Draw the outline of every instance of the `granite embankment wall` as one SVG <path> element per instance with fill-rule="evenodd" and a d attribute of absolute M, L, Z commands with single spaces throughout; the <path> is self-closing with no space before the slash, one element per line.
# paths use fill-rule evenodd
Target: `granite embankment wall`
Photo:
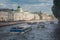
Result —
<path fill-rule="evenodd" d="M 23 21 L 16 21 L 12 22 L 0 22 L 0 27 L 12 25 L 23 23 Z"/>

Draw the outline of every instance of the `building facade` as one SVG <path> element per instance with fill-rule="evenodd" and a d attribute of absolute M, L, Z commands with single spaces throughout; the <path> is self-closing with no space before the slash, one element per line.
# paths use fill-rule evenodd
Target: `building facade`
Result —
<path fill-rule="evenodd" d="M 32 12 L 24 12 L 20 6 L 17 6 L 19 7 L 15 10 L 11 9 L 0 9 L 0 21 L 14 21 L 27 20 L 34 20 L 39 19 L 39 16 L 36 14 L 30 13 Z"/>
<path fill-rule="evenodd" d="M 12 21 L 13 20 L 13 16 L 12 9 L 0 9 L 0 21 Z"/>

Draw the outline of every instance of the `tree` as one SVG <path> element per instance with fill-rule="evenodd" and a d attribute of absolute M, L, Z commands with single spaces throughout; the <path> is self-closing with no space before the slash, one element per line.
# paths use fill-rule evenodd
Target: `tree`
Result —
<path fill-rule="evenodd" d="M 54 20 L 54 16 L 53 15 L 49 15 L 50 18 L 51 16 L 52 20 Z"/>
<path fill-rule="evenodd" d="M 40 11 L 38 15 L 39 15 L 41 21 L 42 19 L 42 12 Z"/>

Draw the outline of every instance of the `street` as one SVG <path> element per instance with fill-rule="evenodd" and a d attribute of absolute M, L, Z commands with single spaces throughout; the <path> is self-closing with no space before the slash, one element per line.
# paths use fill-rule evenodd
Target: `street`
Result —
<path fill-rule="evenodd" d="M 43 26 L 44 25 L 44 27 L 42 27 L 40 25 L 38 22 L 37 24 L 32 24 L 32 25 L 30 24 L 32 28 L 32 30 L 22 35 L 19 34 L 13 35 L 12 34 L 8 34 L 9 31 L 10 30 L 10 28 L 15 27 L 16 26 L 17 27 L 17 26 L 20 26 L 21 24 L 11 25 L 11 26 L 2 27 L 2 28 L 0 28 L 0 40 L 59 40 L 60 34 L 59 35 L 58 39 L 57 36 L 56 36 L 57 34 L 56 32 L 57 32 L 57 30 L 60 30 L 58 29 L 59 28 L 57 23 L 50 24 L 50 22 L 44 22 Z M 27 23 L 22 23 L 24 24 L 27 25 Z M 56 29 L 57 29 L 57 30 Z M 58 32 L 59 32 L 59 31 Z"/>

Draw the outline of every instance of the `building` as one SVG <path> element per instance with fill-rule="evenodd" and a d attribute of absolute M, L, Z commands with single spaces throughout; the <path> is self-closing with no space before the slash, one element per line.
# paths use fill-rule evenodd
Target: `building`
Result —
<path fill-rule="evenodd" d="M 26 20 L 26 21 L 31 20 L 41 20 L 42 17 L 42 20 L 53 20 L 52 16 L 50 16 L 47 14 L 42 14 L 39 12 L 24 12 L 22 8 L 19 6 L 18 6 L 16 10 L 10 9 L 6 8 L 8 9 L 0 9 L 0 21 L 15 21 Z M 40 13 L 40 14 L 39 15 L 39 13 Z"/>
<path fill-rule="evenodd" d="M 33 14 L 29 12 L 24 12 L 21 7 L 18 6 L 17 10 L 15 11 L 14 12 L 14 19 L 13 17 L 14 21 L 25 20 L 32 20 L 34 18 L 34 14 Z"/>
<path fill-rule="evenodd" d="M 12 19 L 13 17 L 12 13 L 13 15 L 12 10 L 14 9 L 0 9 L 0 21 L 6 21 L 10 20 L 9 21 L 14 19 Z"/>
<path fill-rule="evenodd" d="M 10 9 L 0 9 L 0 21 L 14 21 L 27 20 L 35 20 L 39 19 L 39 18 L 38 14 L 34 14 L 30 12 L 24 12 L 20 6 L 18 6 L 16 10 Z"/>
<path fill-rule="evenodd" d="M 52 15 L 46 14 L 42 14 L 42 20 L 54 20 L 54 17 Z"/>
<path fill-rule="evenodd" d="M 14 15 L 14 19 L 13 17 L 14 21 L 26 20 L 25 21 L 31 20 L 35 20 L 39 19 L 39 18 L 38 14 L 34 14 L 31 12 L 24 12 L 20 6 L 18 6 L 17 11 L 16 9 L 13 13 Z"/>

